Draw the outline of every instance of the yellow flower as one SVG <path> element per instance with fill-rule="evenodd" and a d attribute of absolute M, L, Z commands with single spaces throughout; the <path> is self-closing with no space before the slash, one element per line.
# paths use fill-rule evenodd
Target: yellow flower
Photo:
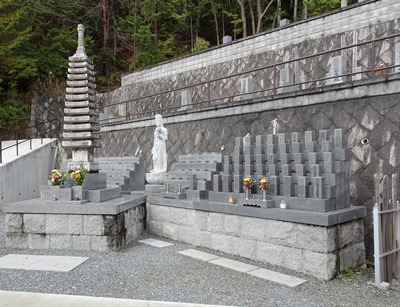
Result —
<path fill-rule="evenodd" d="M 249 182 L 249 178 L 244 178 L 243 181 L 245 182 Z"/>
<path fill-rule="evenodd" d="M 263 183 L 267 183 L 267 179 L 264 179 L 264 178 L 260 180 L 260 183 L 265 184 Z"/>

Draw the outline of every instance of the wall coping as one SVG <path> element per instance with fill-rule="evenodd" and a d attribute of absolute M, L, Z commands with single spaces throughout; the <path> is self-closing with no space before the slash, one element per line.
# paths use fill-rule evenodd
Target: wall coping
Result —
<path fill-rule="evenodd" d="M 289 209 L 271 208 L 266 209 L 258 208 L 246 207 L 235 205 L 231 205 L 208 200 L 194 201 L 182 201 L 175 199 L 167 199 L 151 196 L 147 196 L 147 204 L 154 205 L 182 208 L 192 210 L 211 212 L 250 217 L 275 220 L 298 223 L 309 225 L 328 227 L 365 217 L 366 215 L 366 208 L 362 206 L 352 206 L 348 208 L 336 210 L 328 212 L 319 212 Z"/>
<path fill-rule="evenodd" d="M 42 199 L 35 199 L 4 205 L 3 212 L 7 214 L 13 213 L 34 214 L 69 214 L 92 215 L 116 215 L 143 204 L 146 202 L 146 195 L 143 193 L 137 193 L 132 195 L 125 195 L 119 198 L 99 203 L 87 203 L 76 205 L 72 205 L 65 202 L 56 201 L 53 203 L 44 203 Z"/>

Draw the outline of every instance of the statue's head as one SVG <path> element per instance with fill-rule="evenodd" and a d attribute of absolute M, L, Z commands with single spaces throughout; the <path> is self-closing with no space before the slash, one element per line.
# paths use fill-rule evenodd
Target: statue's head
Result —
<path fill-rule="evenodd" d="M 156 126 L 162 126 L 163 124 L 163 120 L 162 115 L 158 114 L 156 115 L 155 116 L 155 120 Z"/>

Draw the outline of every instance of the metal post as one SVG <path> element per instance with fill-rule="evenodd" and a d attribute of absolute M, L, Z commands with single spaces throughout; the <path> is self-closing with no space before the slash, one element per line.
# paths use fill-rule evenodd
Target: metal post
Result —
<path fill-rule="evenodd" d="M 2 142 L 0 139 L 0 165 L 2 162 L 2 150 L 3 152 L 2 147 Z"/>
<path fill-rule="evenodd" d="M 16 155 L 18 156 L 19 155 L 18 148 L 18 132 L 15 132 L 16 144 Z"/>
<path fill-rule="evenodd" d="M 397 205 L 396 217 L 395 222 L 396 220 L 396 228 L 395 232 L 396 236 L 396 240 L 399 244 L 400 242 L 400 201 L 396 201 Z M 396 262 L 396 278 L 398 279 L 400 276 L 400 252 L 397 252 Z M 397 196 L 392 195 L 393 199 Z"/>
<path fill-rule="evenodd" d="M 211 99 L 210 94 L 210 81 L 207 82 L 208 94 L 208 101 L 209 107 L 211 105 L 210 100 Z"/>
<path fill-rule="evenodd" d="M 374 244 L 374 253 L 375 275 L 375 286 L 379 286 L 382 281 L 381 264 L 381 258 L 380 256 L 382 252 L 382 243 L 380 239 L 381 223 L 379 213 L 379 208 L 378 203 L 376 203 L 373 209 L 373 222 Z"/>
<path fill-rule="evenodd" d="M 375 40 L 372 41 L 371 54 L 371 59 L 372 63 L 371 72 L 371 79 L 374 75 L 375 67 Z"/>
<path fill-rule="evenodd" d="M 32 150 L 32 138 L 29 139 L 30 143 L 30 150 Z"/>

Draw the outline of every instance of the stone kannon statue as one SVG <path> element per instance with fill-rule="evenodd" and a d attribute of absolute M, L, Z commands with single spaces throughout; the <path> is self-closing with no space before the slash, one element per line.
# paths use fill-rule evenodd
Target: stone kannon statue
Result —
<path fill-rule="evenodd" d="M 167 161 L 166 142 L 168 139 L 168 134 L 167 130 L 163 125 L 163 117 L 158 113 L 155 117 L 156 128 L 154 132 L 154 144 L 151 153 L 153 157 L 153 170 L 151 170 L 151 173 L 165 173 L 167 170 Z"/>

